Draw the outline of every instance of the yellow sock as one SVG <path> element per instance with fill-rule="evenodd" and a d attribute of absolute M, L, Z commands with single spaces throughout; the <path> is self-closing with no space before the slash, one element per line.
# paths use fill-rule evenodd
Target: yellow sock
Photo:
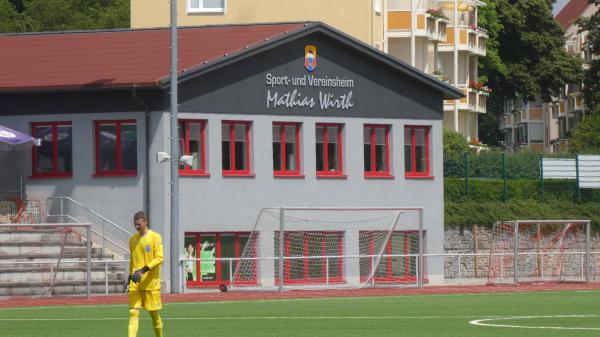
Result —
<path fill-rule="evenodd" d="M 163 323 L 158 311 L 150 311 L 149 313 L 152 319 L 154 331 L 155 331 L 155 336 L 158 337 L 163 337 Z"/>
<path fill-rule="evenodd" d="M 134 309 L 130 309 L 129 314 L 130 312 L 129 318 L 128 333 L 128 337 L 137 337 L 137 335 L 139 324 L 139 310 Z"/>

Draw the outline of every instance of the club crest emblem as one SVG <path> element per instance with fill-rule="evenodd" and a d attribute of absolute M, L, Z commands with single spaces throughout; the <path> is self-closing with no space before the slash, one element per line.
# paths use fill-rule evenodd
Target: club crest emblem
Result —
<path fill-rule="evenodd" d="M 305 48 L 305 58 L 304 65 L 308 72 L 310 72 L 314 71 L 317 65 L 316 56 L 317 58 L 317 47 L 313 45 L 306 45 Z"/>
<path fill-rule="evenodd" d="M 145 245 L 144 248 L 145 252 L 150 252 L 151 250 L 151 249 L 150 245 Z"/>

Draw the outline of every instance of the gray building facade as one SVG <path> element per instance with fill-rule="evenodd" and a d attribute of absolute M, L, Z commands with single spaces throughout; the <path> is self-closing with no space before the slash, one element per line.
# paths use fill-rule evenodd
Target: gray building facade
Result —
<path fill-rule="evenodd" d="M 366 207 L 423 208 L 424 248 L 426 253 L 443 253 L 443 208 L 442 129 L 443 99 L 460 97 L 461 93 L 427 75 L 322 24 L 313 24 L 295 33 L 226 55 L 215 62 L 200 64 L 181 73 L 179 83 L 180 144 L 183 154 L 191 155 L 194 165 L 180 169 L 180 232 L 177 238 L 170 238 L 170 197 L 169 164 L 157 161 L 157 152 L 170 152 L 168 78 L 153 88 L 132 86 L 127 88 L 0 91 L 0 124 L 24 132 L 32 132 L 38 123 L 68 122 L 70 126 L 71 174 L 66 177 L 36 175 L 31 152 L 0 153 L 0 171 L 25 176 L 26 198 L 44 201 L 49 197 L 69 196 L 125 228 L 132 228 L 132 214 L 139 209 L 148 211 L 152 228 L 163 236 L 166 253 L 175 239 L 184 250 L 191 244 L 192 257 L 202 258 L 207 251 L 214 257 L 239 257 L 262 209 L 269 207 Z M 230 281 L 225 264 L 209 265 L 199 261 L 191 267 L 188 287 L 210 287 Z M 114 141 L 116 130 L 122 131 L 117 138 L 122 150 L 116 165 L 126 166 L 126 159 L 135 155 L 135 166 L 105 175 L 101 174 L 104 143 Z M 358 230 L 342 233 L 339 254 L 358 253 Z M 256 251 L 264 256 L 273 255 L 275 250 L 274 232 L 262 233 Z M 440 283 L 443 279 L 443 265 L 430 263 L 425 272 L 429 283 Z M 265 285 L 275 285 L 273 267 L 259 264 Z M 418 230 L 415 218 L 407 217 L 397 230 Z M 169 281 L 169 266 L 163 268 L 164 280 Z M 134 130 L 135 142 L 122 132 Z M 356 275 L 340 275 L 342 283 Z M 354 269 L 348 265 L 344 270 L 348 273 Z"/>

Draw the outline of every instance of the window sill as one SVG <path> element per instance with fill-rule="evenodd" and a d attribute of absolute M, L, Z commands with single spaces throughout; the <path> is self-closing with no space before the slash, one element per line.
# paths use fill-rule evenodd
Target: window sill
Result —
<path fill-rule="evenodd" d="M 367 179 L 387 179 L 391 180 L 395 179 L 395 177 L 394 175 L 384 174 L 375 174 L 365 173 L 364 178 Z"/>
<path fill-rule="evenodd" d="M 95 177 L 133 177 L 137 176 L 137 172 L 97 172 L 91 176 Z"/>
<path fill-rule="evenodd" d="M 37 173 L 39 174 L 33 174 L 27 178 L 32 179 L 53 179 L 57 178 L 62 179 L 68 179 L 73 177 L 72 173 L 57 173 L 41 174 Z"/>
<path fill-rule="evenodd" d="M 424 176 L 419 176 L 409 175 L 405 175 L 405 179 L 415 179 L 430 180 L 434 180 L 435 177 L 433 176 L 428 176 L 430 175 Z"/>
<path fill-rule="evenodd" d="M 323 173 L 317 172 L 316 177 L 320 179 L 347 179 L 348 177 L 346 174 L 338 173 L 337 174 Z"/>
<path fill-rule="evenodd" d="M 245 173 L 227 172 L 223 172 L 222 175 L 224 177 L 241 177 L 250 178 L 254 178 L 256 175 L 252 173 Z"/>
<path fill-rule="evenodd" d="M 304 179 L 305 177 L 305 175 L 304 174 L 296 173 L 278 173 L 276 172 L 273 174 L 274 178 L 282 178 L 287 179 L 285 178 L 296 179 Z"/>
<path fill-rule="evenodd" d="M 183 176 L 200 177 L 210 177 L 210 173 L 206 172 L 191 172 L 179 171 L 179 176 Z"/>
<path fill-rule="evenodd" d="M 204 9 L 188 8 L 187 10 L 187 14 L 218 14 L 223 15 L 225 14 L 225 10 L 224 8 Z"/>

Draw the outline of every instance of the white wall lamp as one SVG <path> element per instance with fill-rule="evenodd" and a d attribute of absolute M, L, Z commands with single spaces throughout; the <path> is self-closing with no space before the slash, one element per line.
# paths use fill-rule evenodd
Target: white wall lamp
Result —
<path fill-rule="evenodd" d="M 170 154 L 165 152 L 157 152 L 157 162 L 161 163 L 168 162 L 171 158 Z M 193 165 L 194 157 L 189 155 L 184 155 L 179 158 L 179 162 L 187 166 L 191 166 Z"/>

